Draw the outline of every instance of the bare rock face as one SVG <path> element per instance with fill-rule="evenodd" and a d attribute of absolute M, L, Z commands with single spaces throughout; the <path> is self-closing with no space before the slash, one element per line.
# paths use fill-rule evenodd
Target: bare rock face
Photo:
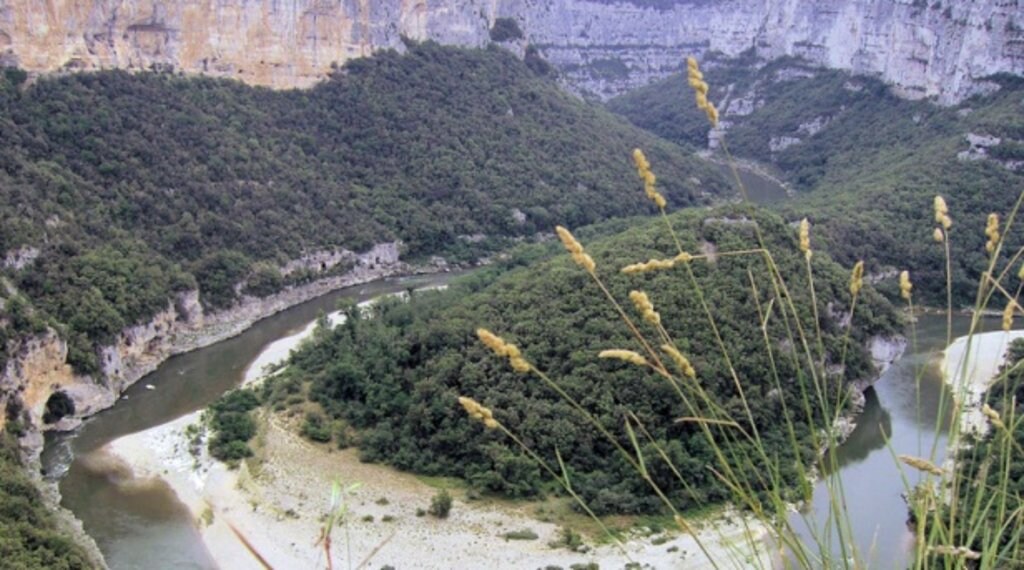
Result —
<path fill-rule="evenodd" d="M 33 263 L 40 253 L 38 248 L 26 246 L 16 249 L 7 252 L 2 263 L 4 268 L 19 270 Z"/>
<path fill-rule="evenodd" d="M 87 70 L 108 68 L 174 70 L 235 78 L 253 84 L 282 88 L 308 86 L 324 78 L 333 66 L 355 57 L 370 55 L 376 49 L 401 46 L 401 36 L 417 40 L 434 39 L 448 43 L 476 46 L 482 42 L 489 26 L 475 2 L 451 0 L 440 4 L 421 0 L 51 0 L 44 3 L 27 0 L 0 0 L 0 61 L 32 71 Z"/>
<path fill-rule="evenodd" d="M 47 404 L 52 395 L 58 392 L 66 394 L 75 404 L 75 416 L 87 416 L 109 406 L 116 398 L 104 388 L 96 384 L 89 378 L 75 375 L 70 366 L 65 363 L 68 351 L 67 344 L 51 329 L 43 333 L 21 340 L 0 376 L 0 403 L 3 413 L 0 428 L 10 415 L 30 426 L 42 426 Z"/>
<path fill-rule="evenodd" d="M 238 334 L 259 320 L 287 308 L 339 288 L 409 271 L 409 267 L 400 260 L 401 242 L 379 243 L 363 253 L 340 250 L 331 253 L 318 252 L 290 263 L 296 267 L 314 264 L 322 271 L 328 262 L 335 259 L 351 261 L 353 268 L 342 274 L 324 276 L 309 283 L 290 287 L 267 297 L 246 296 L 229 309 L 206 313 L 200 301 L 198 291 L 182 292 L 149 321 L 124 329 L 113 343 L 100 349 L 102 378 L 76 375 L 67 362 L 68 344 L 52 330 L 14 342 L 18 343 L 4 370 L 0 370 L 0 430 L 10 418 L 21 422 L 30 435 L 23 443 L 37 452 L 43 444 L 37 430 L 71 430 L 85 418 L 112 405 L 125 389 L 156 368 L 170 356 L 202 347 Z M 50 400 L 57 397 L 55 407 L 63 411 L 58 417 L 45 418 Z"/>
<path fill-rule="evenodd" d="M 606 98 L 680 70 L 683 57 L 714 51 L 732 55 L 751 52 L 764 59 L 798 55 L 820 65 L 882 77 L 907 97 L 933 97 L 947 104 L 991 87 L 981 79 L 996 72 L 1024 73 L 1024 6 L 1015 0 L 678 0 L 666 9 L 645 8 L 624 0 L 50 0 L 44 3 L 27 0 L 0 0 L 0 65 L 16 65 L 33 72 L 104 68 L 170 69 L 235 78 L 254 84 L 283 88 L 308 86 L 324 78 L 333 66 L 380 49 L 403 49 L 402 38 L 478 47 L 489 42 L 489 30 L 497 17 L 514 18 L 527 38 L 559 70 L 570 89 Z"/>

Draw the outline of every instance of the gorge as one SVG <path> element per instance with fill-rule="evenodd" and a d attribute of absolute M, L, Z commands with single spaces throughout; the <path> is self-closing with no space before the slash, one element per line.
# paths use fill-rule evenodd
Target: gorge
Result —
<path fill-rule="evenodd" d="M 82 520 L 112 568 L 145 564 L 150 546 L 202 567 L 213 566 L 197 535 L 212 527 L 229 536 L 222 510 L 179 506 L 160 479 L 161 459 L 115 462 L 105 444 L 139 455 L 149 440 L 171 448 L 200 445 L 185 425 L 159 426 L 181 415 L 216 438 L 218 421 L 195 411 L 216 402 L 264 345 L 347 299 L 412 288 L 421 280 L 373 281 L 401 276 L 490 266 L 455 282 L 456 293 L 382 304 L 378 316 L 317 333 L 250 396 L 259 406 L 230 417 L 258 431 L 219 472 L 272 486 L 267 448 L 306 450 L 324 470 L 346 465 L 365 476 L 417 488 L 401 500 L 424 503 L 432 485 L 449 487 L 491 550 L 541 529 L 544 542 L 508 549 L 508 559 L 555 543 L 558 563 L 628 563 L 565 496 L 577 495 L 625 540 L 671 565 L 700 549 L 664 530 L 687 527 L 674 514 L 715 525 L 723 503 L 741 504 L 739 525 L 764 530 L 787 520 L 808 546 L 831 530 L 815 516 L 832 511 L 829 483 L 846 480 L 853 536 L 817 545 L 823 558 L 850 565 L 846 544 L 899 566 L 922 562 L 912 549 L 927 542 L 905 530 L 907 482 L 930 481 L 918 472 L 905 479 L 889 451 L 929 458 L 949 474 L 948 392 L 934 368 L 934 355 L 972 323 L 924 311 L 1002 311 L 1005 329 L 1014 324 L 1021 230 L 1013 225 L 1024 168 L 1024 13 L 1018 1 L 634 0 L 182 1 L 52 0 L 44 8 L 18 0 L 0 0 L 0 371 L 0 477 L 0 543 L 44 568 L 55 551 L 88 567 L 67 537 L 91 544 L 65 511 L 52 526 L 17 494 L 35 479 L 51 508 L 60 501 Z M 313 535 L 329 480 L 320 478 L 261 511 L 260 528 L 284 521 Z M 477 327 L 492 327 L 562 384 L 521 375 L 472 336 Z M 680 72 L 686 54 L 697 54 L 722 120 L 712 129 Z M 446 524 L 361 496 L 360 517 L 408 517 L 392 527 L 432 536 Z M 552 238 L 553 226 L 569 226 L 582 243 L 572 257 L 597 263 L 598 288 Z M 550 477 L 486 419 L 513 430 L 561 475 Z M 496 505 L 497 513 L 515 512 L 516 529 L 470 517 Z M 614 322 L 621 313 L 658 342 L 647 347 Z M 641 349 L 642 371 L 598 353 Z M 576 414 L 583 409 L 617 436 L 601 441 Z M 358 521 L 369 537 L 384 540 L 392 520 Z M 662 384 L 661 360 L 679 362 L 679 384 Z M 467 418 L 455 401 L 475 397 L 488 412 Z M 643 148 L 658 182 L 629 160 L 634 148 Z M 912 280 L 914 310 L 905 310 L 904 269 Z M 657 318 L 644 311 L 637 292 L 651 292 Z M 849 386 L 865 391 L 865 402 L 846 402 Z M 734 178 L 758 204 L 740 204 Z M 912 339 L 906 356 L 893 336 L 902 332 Z M 457 549 L 429 562 L 452 566 Z M 866 387 L 895 359 L 876 390 Z M 605 292 L 624 305 L 600 307 Z"/>
<path fill-rule="evenodd" d="M 506 41 L 520 52 L 531 45 L 557 69 L 572 90 L 606 99 L 681 69 L 682 54 L 702 56 L 711 51 L 733 56 L 751 51 L 764 60 L 796 55 L 822 66 L 880 77 L 910 98 L 932 97 L 949 104 L 992 87 L 984 80 L 993 74 L 1024 72 L 1024 17 L 1016 0 L 892 0 L 887 2 L 830 0 L 729 0 L 725 2 L 702 0 L 336 0 L 185 1 L 52 0 L 41 11 L 25 0 L 4 0 L 0 2 L 0 63 L 36 72 L 111 69 L 168 69 L 226 77 L 277 88 L 308 87 L 324 79 L 334 67 L 382 49 L 403 49 L 402 38 L 469 47 L 486 46 L 497 18 L 513 19 L 522 33 Z"/>

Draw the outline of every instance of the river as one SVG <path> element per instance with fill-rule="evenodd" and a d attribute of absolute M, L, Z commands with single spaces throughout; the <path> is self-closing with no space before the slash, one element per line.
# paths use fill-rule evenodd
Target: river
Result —
<path fill-rule="evenodd" d="M 130 388 L 116 405 L 88 420 L 75 432 L 50 436 L 41 460 L 50 477 L 58 478 L 64 505 L 82 521 L 85 529 L 96 541 L 112 569 L 187 568 L 215 568 L 189 514 L 166 485 L 160 482 L 130 483 L 130 474 L 110 469 L 109 456 L 98 452 L 108 442 L 167 422 L 208 405 L 225 391 L 238 385 L 249 366 L 270 343 L 301 330 L 323 312 L 330 312 L 342 297 L 359 302 L 389 293 L 447 283 L 453 275 L 437 275 L 384 280 L 339 290 L 260 321 L 240 335 L 215 345 L 174 357 Z M 905 525 L 906 508 L 901 495 L 905 490 L 892 453 L 928 456 L 933 443 L 944 449 L 946 421 L 939 421 L 939 399 L 944 387 L 936 365 L 946 340 L 945 317 L 930 315 L 921 317 L 908 350 L 866 393 L 867 404 L 852 435 L 835 453 L 855 539 L 870 567 L 904 568 L 912 538 Z M 819 482 L 812 502 L 792 518 L 793 525 L 810 541 L 809 528 L 820 528 L 830 501 Z M 775 202 L 786 197 L 784 188 L 755 176 L 757 202 Z M 967 333 L 969 319 L 960 316 L 954 320 L 954 337 Z M 750 173 L 743 172 L 746 184 L 751 188 Z M 917 474 L 908 470 L 912 483 Z"/>
<path fill-rule="evenodd" d="M 911 343 L 903 357 L 894 363 L 866 393 L 866 405 L 852 434 L 836 451 L 836 461 L 848 511 L 848 517 L 861 559 L 870 568 L 907 568 L 912 553 L 913 537 L 906 525 L 907 507 L 901 495 L 906 491 L 895 456 L 903 454 L 929 458 L 934 444 L 938 450 L 934 463 L 941 464 L 944 458 L 949 420 L 947 391 L 944 414 L 940 413 L 940 399 L 945 387 L 939 368 L 947 336 L 945 315 L 926 315 L 919 318 L 914 329 L 908 329 L 905 333 Z M 811 528 L 824 529 L 830 501 L 823 482 L 816 485 L 812 503 L 792 517 L 791 522 L 808 544 L 813 544 Z M 953 320 L 953 339 L 969 333 L 970 317 L 957 315 Z M 1002 321 L 996 317 L 982 320 L 981 331 L 998 330 Z M 911 485 L 918 483 L 924 475 L 913 469 L 904 467 L 903 472 Z M 838 557 L 841 553 L 834 532 L 830 550 Z M 823 540 L 829 533 L 818 531 L 817 535 Z"/>
<path fill-rule="evenodd" d="M 96 451 L 114 439 L 157 426 L 207 406 L 224 392 L 240 384 L 249 365 L 272 342 L 300 331 L 322 313 L 333 311 L 341 298 L 359 302 L 390 293 L 445 284 L 458 274 L 435 275 L 387 279 L 342 289 L 296 306 L 260 321 L 240 335 L 214 345 L 170 358 L 155 371 L 131 386 L 114 406 L 89 419 L 76 431 L 49 436 L 42 457 L 43 467 L 51 477 L 60 477 L 61 502 L 82 521 L 85 531 L 95 539 L 110 567 L 116 569 L 189 568 L 215 568 L 200 539 L 191 516 L 167 486 L 159 482 L 124 483 L 131 475 L 110 469 L 109 457 Z"/>

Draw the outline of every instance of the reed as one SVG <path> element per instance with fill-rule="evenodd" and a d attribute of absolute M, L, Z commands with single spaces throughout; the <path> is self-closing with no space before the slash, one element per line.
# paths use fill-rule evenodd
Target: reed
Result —
<path fill-rule="evenodd" d="M 614 447 L 663 504 L 681 531 L 693 535 L 713 567 L 868 568 L 871 547 L 853 533 L 849 508 L 833 450 L 843 442 L 836 427 L 848 412 L 848 392 L 830 369 L 843 369 L 864 283 L 864 262 L 859 260 L 849 272 L 849 323 L 841 346 L 826 346 L 822 332 L 811 247 L 811 224 L 806 218 L 799 222 L 794 240 L 805 261 L 806 275 L 783 274 L 753 217 L 758 247 L 718 252 L 717 256 L 745 256 L 758 261 L 747 292 L 756 302 L 760 321 L 751 325 L 761 337 L 773 373 L 766 379 L 742 378 L 734 363 L 744 355 L 734 354 L 719 332 L 713 309 L 692 265 L 708 262 L 708 256 L 686 253 L 666 211 L 666 201 L 657 190 L 653 168 L 640 148 L 632 156 L 646 195 L 657 208 L 677 249 L 658 258 L 629 264 L 619 270 L 630 276 L 656 271 L 673 271 L 698 300 L 702 313 L 692 317 L 707 320 L 741 405 L 725 407 L 702 385 L 700 375 L 666 329 L 652 299 L 640 289 L 630 291 L 628 301 L 616 299 L 602 279 L 601 270 L 568 228 L 557 227 L 557 235 L 576 264 L 587 273 L 602 295 L 593 302 L 610 304 L 640 349 L 611 348 L 597 353 L 597 358 L 618 360 L 651 371 L 669 385 L 687 415 L 676 420 L 696 425 L 717 461 L 705 467 L 729 493 L 729 502 L 754 520 L 743 540 L 724 549 L 707 548 L 706 539 L 667 496 L 650 473 L 652 464 L 664 464 L 684 487 L 690 475 L 673 463 L 636 414 L 625 412 L 620 433 L 595 418 L 554 379 L 525 360 L 517 347 L 484 330 L 477 331 L 481 341 L 518 371 L 538 378 L 561 396 Z M 1024 530 L 1024 508 L 1019 491 L 1024 475 L 1011 468 L 1013 455 L 1021 453 L 1024 418 L 1018 417 L 1014 387 L 998 410 L 986 403 L 970 403 L 963 380 L 969 369 L 966 361 L 950 380 L 957 388 L 942 397 L 940 416 L 952 415 L 948 438 L 943 438 L 942 422 L 937 422 L 930 452 L 923 457 L 892 454 L 900 467 L 916 538 L 913 568 L 1024 568 L 1020 537 Z M 801 410 L 783 406 L 780 420 L 792 446 L 799 447 L 799 422 L 813 418 L 811 441 L 822 452 L 816 465 L 799 465 L 800 480 L 795 483 L 781 475 L 785 471 L 763 442 L 744 391 L 754 381 L 768 382 L 782 391 L 778 358 L 792 359 Z M 1009 329 L 1018 310 L 1021 286 L 1008 286 L 1009 279 L 1024 280 L 1024 264 L 1013 274 L 1024 250 L 1002 254 L 1024 196 L 1023 192 L 1011 212 L 990 214 L 985 230 L 989 266 L 979 283 L 967 345 L 980 330 L 980 315 L 992 305 L 1003 306 L 1003 329 Z M 575 492 L 558 450 L 558 466 L 552 466 L 508 427 L 495 421 L 490 410 L 466 396 L 459 399 L 468 414 L 489 428 L 501 430 L 541 465 L 578 504 L 609 532 Z M 933 236 L 945 252 L 947 344 L 953 341 L 950 242 L 953 220 L 944 197 L 935 196 Z M 794 485 L 803 501 L 810 500 L 811 482 L 820 477 L 830 508 L 811 528 L 811 538 L 800 537 L 793 525 Z M 719 127 L 718 110 L 708 98 L 709 88 L 695 58 L 687 59 L 687 76 L 698 106 L 706 113 L 711 128 Z M 983 440 L 960 429 L 961 419 L 974 406 L 993 429 Z M 911 320 L 910 333 L 915 340 L 913 286 L 908 271 L 899 273 L 899 290 Z M 780 330 L 794 350 L 786 356 L 778 355 L 768 329 Z M 987 458 L 971 454 L 982 440 L 987 449 L 1004 451 Z M 790 292 L 805 287 L 809 306 L 802 306 Z M 911 484 L 904 467 L 925 475 L 921 484 Z M 1004 368 L 995 382 L 1008 382 L 1016 369 Z M 737 165 L 723 144 L 734 173 Z M 764 541 L 757 529 L 764 529 L 770 537 Z M 740 195 L 747 195 L 737 175 Z"/>

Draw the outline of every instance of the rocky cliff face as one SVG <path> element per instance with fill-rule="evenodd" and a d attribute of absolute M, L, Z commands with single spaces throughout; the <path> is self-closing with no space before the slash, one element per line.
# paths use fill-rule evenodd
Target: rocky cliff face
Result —
<path fill-rule="evenodd" d="M 21 340 L 0 376 L 0 429 L 9 419 L 17 419 L 31 430 L 25 444 L 37 452 L 43 441 L 35 429 L 72 429 L 84 418 L 112 405 L 126 388 L 153 370 L 171 355 L 193 350 L 236 335 L 260 319 L 333 290 L 411 270 L 399 260 L 400 243 L 391 242 L 378 244 L 365 253 L 358 254 L 345 250 L 318 253 L 290 264 L 315 261 L 317 270 L 328 269 L 323 258 L 351 262 L 352 269 L 343 274 L 322 278 L 308 284 L 289 288 L 265 298 L 245 297 L 229 310 L 206 313 L 200 303 L 197 291 L 184 292 L 148 322 L 125 329 L 112 344 L 101 349 L 104 379 L 75 375 L 66 362 L 68 348 L 66 342 L 51 331 Z M 44 418 L 48 401 L 57 393 L 63 394 L 73 405 L 73 410 L 58 421 L 46 424 Z"/>
<path fill-rule="evenodd" d="M 607 97 L 679 70 L 682 55 L 716 51 L 735 56 L 752 48 L 760 57 L 800 56 L 822 65 L 881 76 L 909 97 L 933 96 L 946 103 L 959 100 L 987 86 L 979 80 L 995 72 L 1024 73 L 1024 7 L 1019 0 L 666 0 L 656 9 L 620 0 L 49 0 L 0 0 L 0 62 L 36 72 L 100 68 L 169 69 L 227 77 L 279 88 L 308 86 L 325 77 L 333 65 L 385 48 L 402 49 L 402 37 L 475 47 L 489 42 L 489 30 L 497 16 L 516 19 L 527 40 L 560 70 L 571 89 Z"/>

